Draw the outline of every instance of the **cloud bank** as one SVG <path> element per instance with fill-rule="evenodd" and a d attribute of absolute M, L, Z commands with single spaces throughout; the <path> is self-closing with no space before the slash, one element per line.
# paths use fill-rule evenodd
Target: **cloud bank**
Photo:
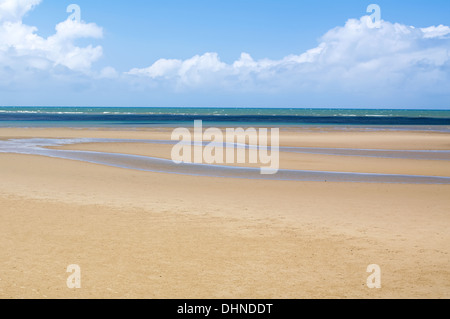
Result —
<path fill-rule="evenodd" d="M 357 90 L 369 91 L 375 89 L 394 91 L 400 89 L 422 88 L 426 90 L 448 92 L 450 88 L 450 27 L 441 25 L 424 28 L 420 28 L 382 21 L 380 28 L 371 28 L 368 23 L 369 17 L 365 16 L 360 19 L 351 19 L 342 27 L 337 27 L 329 31 L 321 38 L 319 46 L 299 55 L 289 55 L 280 60 L 254 60 L 249 53 L 242 53 L 239 59 L 230 65 L 221 61 L 218 54 L 213 52 L 195 56 L 186 60 L 164 59 L 159 60 L 147 68 L 135 68 L 129 71 L 128 75 L 145 78 L 155 83 L 164 83 L 179 90 L 184 90 L 206 87 L 218 87 L 233 90 L 248 90 L 252 91 L 267 90 L 284 92 L 293 90 L 323 92 L 339 89 L 349 92 Z"/>
<path fill-rule="evenodd" d="M 193 105 L 207 95 L 207 105 L 217 105 L 219 97 L 244 97 L 241 103 L 264 101 L 268 95 L 282 102 L 284 97 L 291 96 L 290 101 L 316 101 L 319 106 L 330 106 L 330 100 L 336 101 L 334 105 L 348 106 L 350 101 L 378 101 L 389 107 L 386 102 L 401 99 L 418 100 L 432 102 L 435 97 L 450 98 L 450 27 L 442 25 L 419 28 L 381 20 L 380 28 L 371 28 L 368 16 L 348 20 L 345 25 L 331 29 L 319 39 L 318 46 L 300 54 L 293 54 L 278 60 L 268 59 L 254 60 L 250 53 L 242 53 L 234 63 L 224 63 L 216 52 L 207 52 L 185 59 L 161 59 L 143 68 L 136 68 L 120 73 L 111 66 L 98 71 L 94 64 L 103 56 L 103 47 L 92 45 L 81 47 L 75 44 L 77 39 L 84 38 L 99 39 L 103 38 L 103 29 L 96 24 L 68 19 L 56 25 L 54 34 L 46 38 L 39 36 L 37 28 L 23 23 L 23 17 L 39 4 L 42 0 L 0 0 L 0 92 L 11 90 L 32 94 L 22 83 L 27 82 L 36 90 L 42 88 L 52 91 L 56 87 L 64 93 L 80 98 L 79 92 L 85 93 L 79 104 L 93 105 L 88 101 L 97 97 L 104 97 L 103 105 L 132 96 L 139 96 L 140 101 L 147 101 L 157 95 L 160 101 L 170 101 L 175 95 L 188 97 Z M 10 101 L 20 100 L 15 96 L 10 95 Z M 42 100 L 41 104 L 46 104 L 44 97 L 36 95 Z M 302 103 L 295 106 L 310 106 Z"/>

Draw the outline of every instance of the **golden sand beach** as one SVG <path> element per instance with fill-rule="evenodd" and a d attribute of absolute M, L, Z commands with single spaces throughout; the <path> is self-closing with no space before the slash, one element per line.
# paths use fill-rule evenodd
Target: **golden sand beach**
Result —
<path fill-rule="evenodd" d="M 308 182 L 201 177 L 147 172 L 42 156 L 0 153 L 0 298 L 450 298 L 450 185 Z M 305 130 L 293 128 L 282 130 L 281 141 L 282 146 L 422 150 L 450 150 L 449 133 L 393 131 L 333 130 Z M 281 167 L 291 169 L 441 176 L 450 177 L 450 165 L 448 161 L 379 158 L 281 153 Z M 47 129 L 0 128 L 0 139 L 25 138 L 63 138 L 170 139 L 170 129 Z M 88 143 L 59 147 L 65 149 L 120 153 L 169 158 L 170 146 L 120 143 Z M 69 289 L 66 284 L 67 265 L 80 265 L 82 277 L 82 289 Z M 382 271 L 382 289 L 369 289 L 366 284 L 369 264 L 378 264 Z"/>

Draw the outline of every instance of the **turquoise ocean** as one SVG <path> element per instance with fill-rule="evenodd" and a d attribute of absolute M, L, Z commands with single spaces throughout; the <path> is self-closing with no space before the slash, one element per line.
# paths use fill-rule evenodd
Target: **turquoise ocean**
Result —
<path fill-rule="evenodd" d="M 225 126 L 306 126 L 310 125 L 329 126 L 354 126 L 375 127 L 386 126 L 405 127 L 409 126 L 435 129 L 439 127 L 446 131 L 450 125 L 450 110 L 407 110 L 369 109 L 319 109 L 277 108 L 182 108 L 116 107 L 0 107 L 0 127 L 101 127 L 116 126 L 131 127 L 192 125 L 194 120 L 203 120 L 206 125 Z"/>

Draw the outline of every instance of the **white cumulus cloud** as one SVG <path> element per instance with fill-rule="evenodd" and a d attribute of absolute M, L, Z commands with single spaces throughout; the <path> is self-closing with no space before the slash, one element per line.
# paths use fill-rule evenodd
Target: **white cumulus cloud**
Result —
<path fill-rule="evenodd" d="M 2 0 L 0 3 L 0 22 L 8 21 L 13 22 L 20 21 L 25 14 L 32 9 L 42 1 L 40 0 Z"/>
<path fill-rule="evenodd" d="M 59 67 L 65 67 L 74 71 L 88 72 L 93 62 L 97 61 L 102 55 L 102 47 L 89 45 L 86 47 L 80 47 L 74 44 L 74 40 L 81 38 L 101 38 L 103 35 L 103 30 L 94 23 L 88 23 L 68 19 L 56 25 L 54 34 L 46 38 L 39 36 L 36 27 L 23 24 L 22 20 L 23 16 L 41 2 L 40 0 L 0 0 L 0 73 L 2 66 L 10 70 L 26 70 L 31 73 L 33 69 L 42 70 L 49 70 Z"/>
<path fill-rule="evenodd" d="M 442 25 L 438 25 L 440 26 L 433 26 L 426 28 L 422 28 L 421 31 L 424 32 L 424 37 L 427 38 L 437 38 L 450 37 L 450 27 Z"/>
<path fill-rule="evenodd" d="M 380 28 L 371 28 L 367 22 L 369 17 L 365 16 L 360 19 L 351 19 L 343 26 L 328 31 L 321 39 L 317 47 L 298 55 L 291 55 L 279 60 L 264 59 L 255 61 L 248 53 L 242 53 L 239 59 L 230 64 L 222 62 L 217 53 L 207 53 L 184 60 L 166 59 L 159 60 L 147 68 L 129 70 L 128 75 L 140 77 L 155 84 L 162 84 L 166 87 L 171 86 L 175 89 L 189 89 L 218 87 L 226 90 L 241 91 L 252 90 L 257 91 L 324 92 L 336 91 L 345 92 L 370 92 L 374 90 L 385 93 L 418 89 L 423 92 L 450 92 L 450 27 L 442 25 L 420 28 L 382 21 Z"/>

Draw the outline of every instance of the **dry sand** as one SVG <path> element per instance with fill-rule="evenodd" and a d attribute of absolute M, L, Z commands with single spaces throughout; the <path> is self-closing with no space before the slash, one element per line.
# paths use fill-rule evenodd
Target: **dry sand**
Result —
<path fill-rule="evenodd" d="M 450 185 L 412 185 L 296 182 L 241 180 L 148 173 L 67 160 L 25 155 L 0 154 L 0 298 L 418 298 L 450 298 L 450 292 L 450 195 Z M 407 149 L 450 149 L 449 134 L 412 132 L 335 132 L 290 130 L 283 133 L 282 144 L 292 146 L 347 147 Z M 349 157 L 303 156 L 295 154 L 281 163 L 301 170 L 308 161 L 311 168 L 353 168 L 356 172 L 372 167 L 376 171 L 449 176 L 449 162 L 365 159 Z M 170 139 L 169 129 L 149 130 L 0 129 L 0 138 L 33 137 L 93 137 L 156 139 Z M 71 290 L 66 287 L 66 267 L 71 264 L 79 264 L 82 272 L 82 289 Z M 382 270 L 382 289 L 367 289 L 368 264 L 379 264 Z M 140 144 L 125 147 L 119 143 L 106 146 L 131 155 L 145 152 Z M 163 156 L 166 150 L 154 148 L 145 153 Z M 100 148 L 105 146 L 91 144 L 70 147 Z"/>

